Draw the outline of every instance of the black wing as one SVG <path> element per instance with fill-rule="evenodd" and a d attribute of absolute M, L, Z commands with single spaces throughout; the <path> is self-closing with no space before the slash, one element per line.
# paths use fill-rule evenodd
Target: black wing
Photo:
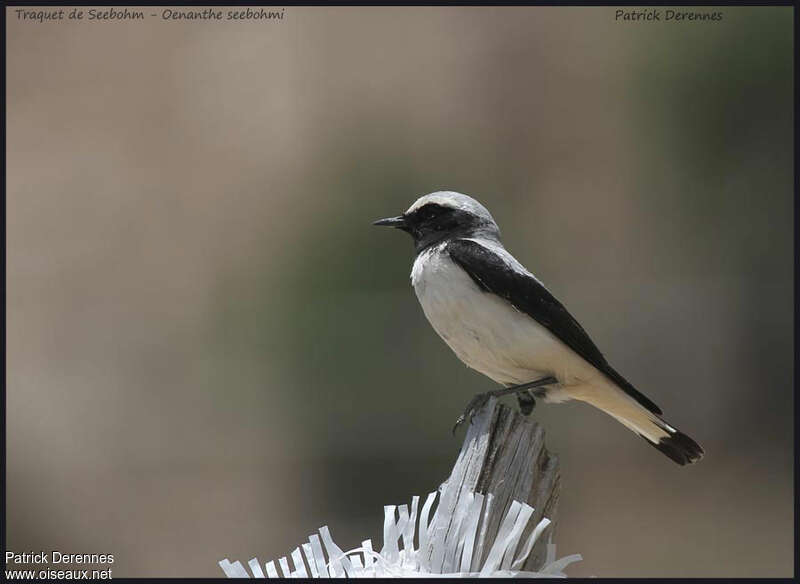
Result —
<path fill-rule="evenodd" d="M 662 414 L 661 409 L 648 398 L 638 391 L 633 386 L 611 367 L 585 331 L 560 302 L 547 291 L 545 287 L 534 278 L 514 270 L 498 255 L 475 241 L 457 239 L 449 242 L 445 248 L 451 259 L 464 270 L 481 289 L 502 297 L 518 310 L 525 313 L 542 325 L 584 359 L 595 367 L 643 406 L 655 414 Z"/>

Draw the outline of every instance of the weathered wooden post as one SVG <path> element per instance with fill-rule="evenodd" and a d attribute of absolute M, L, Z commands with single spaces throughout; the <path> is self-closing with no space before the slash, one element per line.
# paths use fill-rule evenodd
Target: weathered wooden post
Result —
<path fill-rule="evenodd" d="M 437 518 L 453 517 L 452 511 L 456 508 L 460 498 L 474 492 L 492 496 L 492 507 L 485 511 L 482 520 L 481 536 L 492 542 L 497 535 L 502 520 L 513 501 L 524 502 L 534 508 L 534 512 L 520 540 L 524 543 L 543 517 L 551 520 L 548 537 L 539 538 L 523 566 L 524 571 L 538 571 L 545 563 L 547 542 L 551 537 L 555 527 L 560 489 L 560 474 L 558 458 L 547 451 L 544 441 L 544 432 L 539 424 L 491 398 L 467 427 L 466 436 L 459 455 L 449 477 L 441 487 L 440 505 Z M 483 546 L 481 557 L 473 557 L 473 567 L 484 564 L 491 546 Z"/>
<path fill-rule="evenodd" d="M 414 496 L 410 505 L 387 505 L 384 509 L 383 547 L 379 550 L 367 539 L 359 547 L 345 551 L 334 542 L 326 525 L 290 553 L 293 568 L 286 556 L 263 564 L 255 557 L 248 562 L 250 573 L 239 561 L 231 562 L 226 558 L 218 563 L 229 577 L 304 577 L 416 577 L 422 575 L 477 576 L 565 576 L 563 568 L 580 558 L 578 554 L 556 560 L 554 546 L 548 546 L 556 522 L 560 483 L 558 459 L 547 451 L 544 442 L 544 432 L 538 424 L 491 398 L 479 411 L 467 428 L 465 439 L 448 479 L 420 505 L 420 497 Z"/>

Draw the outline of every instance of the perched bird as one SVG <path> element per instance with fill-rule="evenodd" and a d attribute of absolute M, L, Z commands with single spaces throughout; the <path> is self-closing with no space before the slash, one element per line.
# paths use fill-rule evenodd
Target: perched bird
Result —
<path fill-rule="evenodd" d="M 411 282 L 427 319 L 438 334 L 464 363 L 506 388 L 475 395 L 455 426 L 470 418 L 493 395 L 517 394 L 523 414 L 531 413 L 537 396 L 550 403 L 578 400 L 588 403 L 603 411 L 640 436 L 678 464 L 695 463 L 705 452 L 696 442 L 664 421 L 661 409 L 612 368 L 581 326 L 536 277 L 522 266 L 502 245 L 498 226 L 487 209 L 473 198 L 456 192 L 441 191 L 422 196 L 402 215 L 376 221 L 374 225 L 394 227 L 409 233 L 413 238 L 416 255 L 411 272 Z"/>

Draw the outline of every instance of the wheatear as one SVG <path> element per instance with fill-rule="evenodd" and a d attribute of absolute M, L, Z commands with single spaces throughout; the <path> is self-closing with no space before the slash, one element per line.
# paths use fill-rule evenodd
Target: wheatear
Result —
<path fill-rule="evenodd" d="M 661 409 L 612 368 L 581 326 L 551 293 L 503 247 L 498 226 L 487 209 L 471 197 L 455 192 L 436 192 L 421 197 L 402 215 L 377 221 L 375 225 L 395 227 L 413 236 L 416 256 L 411 273 L 411 281 L 426 317 L 435 330 L 464 363 L 506 387 L 475 396 L 455 426 L 471 416 L 492 395 L 517 393 L 523 413 L 530 414 L 537 396 L 550 403 L 578 400 L 595 406 L 638 434 L 678 464 L 694 463 L 703 456 L 703 449 L 693 440 L 664 421 Z"/>

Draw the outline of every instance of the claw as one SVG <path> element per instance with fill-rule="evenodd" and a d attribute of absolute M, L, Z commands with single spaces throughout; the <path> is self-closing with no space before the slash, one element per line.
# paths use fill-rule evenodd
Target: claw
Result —
<path fill-rule="evenodd" d="M 474 396 L 467 405 L 463 414 L 457 419 L 451 433 L 454 434 L 459 426 L 464 423 L 467 417 L 471 423 L 475 415 L 488 400 L 491 396 L 491 392 L 487 393 L 479 393 Z"/>

